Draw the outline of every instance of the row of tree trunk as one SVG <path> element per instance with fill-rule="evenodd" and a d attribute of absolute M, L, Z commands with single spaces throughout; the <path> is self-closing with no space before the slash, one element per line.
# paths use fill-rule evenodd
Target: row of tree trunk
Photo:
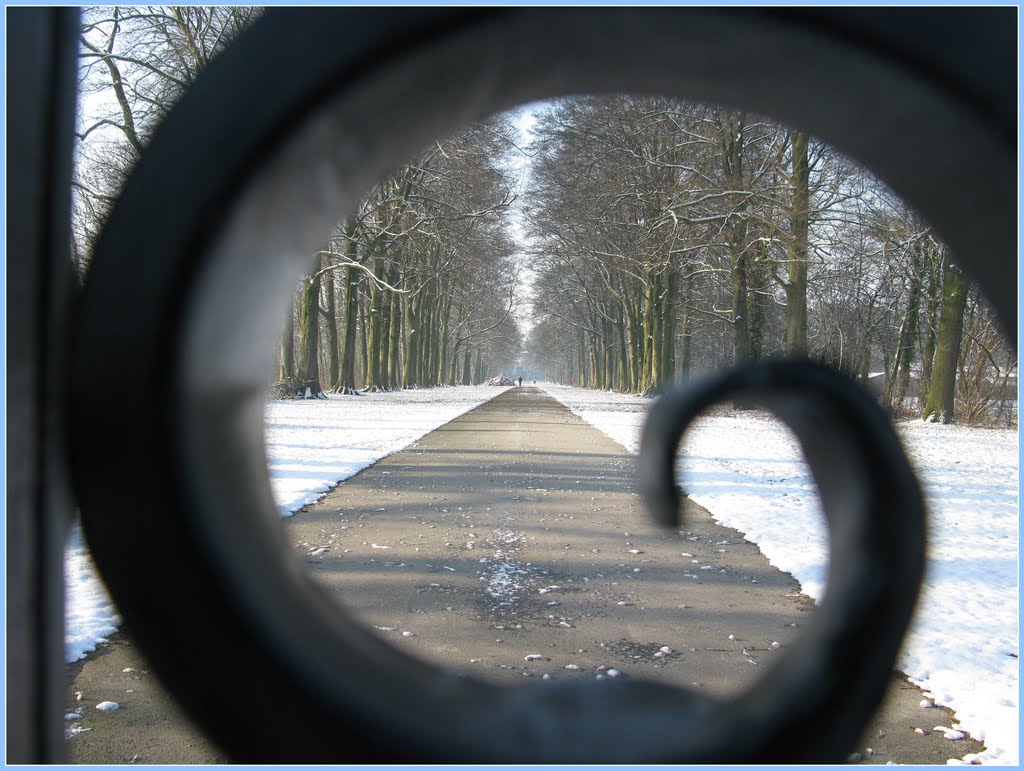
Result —
<path fill-rule="evenodd" d="M 451 299 L 424 288 L 412 295 L 383 289 L 352 264 L 324 270 L 318 257 L 310 274 L 296 293 L 297 307 L 289 311 L 280 347 L 278 381 L 293 384 L 292 395 L 303 398 L 324 398 L 327 393 L 356 395 L 362 391 L 382 391 L 450 385 L 478 385 L 493 373 L 483 347 L 470 336 L 460 336 L 450 331 Z"/>
<path fill-rule="evenodd" d="M 535 305 L 538 317 L 529 342 L 532 364 L 570 383 L 646 394 L 699 372 L 740 365 L 770 356 L 810 356 L 871 386 L 884 381 L 880 396 L 886 406 L 903 415 L 912 397 L 922 418 L 947 422 L 956 419 L 957 400 L 971 401 L 974 413 L 1008 383 L 1017 363 L 1012 351 L 994 331 L 989 310 L 955 265 L 955 258 L 920 219 L 867 172 L 804 133 L 734 111 L 653 98 L 612 97 L 562 99 L 539 116 L 532 179 L 530 218 L 541 279 Z M 957 383 L 973 383 L 971 398 Z"/>

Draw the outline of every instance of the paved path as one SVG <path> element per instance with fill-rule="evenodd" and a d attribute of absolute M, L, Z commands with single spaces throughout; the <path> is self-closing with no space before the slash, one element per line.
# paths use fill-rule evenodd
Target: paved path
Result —
<path fill-rule="evenodd" d="M 688 503 L 681 531 L 654 528 L 634 491 L 633 457 L 537 388 L 513 388 L 357 475 L 284 523 L 296 553 L 345 608 L 376 629 L 385 640 L 415 656 L 498 683 L 515 684 L 531 678 L 643 677 L 719 694 L 737 693 L 750 686 L 799 634 L 814 608 L 792 577 L 777 570 L 736 531 L 719 526 L 703 509 Z M 895 673 L 888 700 L 858 747 L 862 763 L 938 763 L 982 748 L 969 740 L 952 743 L 930 729 L 953 719 L 947 712 L 920 708 L 921 693 Z M 191 740 L 189 753 L 164 756 L 172 747 L 135 752 L 127 746 L 120 755 L 146 762 L 214 762 L 219 759 L 212 747 L 198 760 Z M 102 756 L 103 732 L 76 736 L 70 743 L 75 762 L 127 762 Z M 92 717 L 94 724 L 116 725 L 121 713 Z M 82 673 L 109 658 L 131 652 L 118 649 L 83 667 Z M 117 678 L 119 659 L 104 667 Z M 131 700 L 126 695 L 124 717 L 132 712 Z"/>

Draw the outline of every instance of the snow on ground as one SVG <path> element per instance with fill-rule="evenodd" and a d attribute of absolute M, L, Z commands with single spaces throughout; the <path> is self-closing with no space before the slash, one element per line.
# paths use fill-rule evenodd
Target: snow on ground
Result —
<path fill-rule="evenodd" d="M 922 479 L 931 515 L 929 565 L 923 599 L 899 666 L 917 683 L 957 713 L 958 725 L 986 744 L 983 763 L 1016 764 L 1018 759 L 1018 455 L 1016 431 L 968 429 L 909 421 L 897 428 Z M 745 533 L 777 567 L 793 574 L 810 597 L 823 597 L 828 542 L 813 483 L 792 436 L 765 414 L 729 413 L 705 418 L 686 435 L 687 467 L 682 482 L 693 499 L 711 511 L 718 521 Z M 284 516 L 315 500 L 337 483 L 507 389 L 490 387 L 456 387 L 330 398 L 326 401 L 272 401 L 267 404 L 266 427 L 269 472 L 275 499 Z M 95 573 L 79 530 L 73 530 L 66 553 L 66 660 L 75 662 L 116 629 L 120 621 Z M 632 452 L 638 448 L 640 427 L 650 399 L 543 384 L 546 391 Z M 512 574 L 495 576 L 495 580 L 515 580 Z"/>
<path fill-rule="evenodd" d="M 364 394 L 357 397 L 332 395 L 327 401 L 288 400 L 267 402 L 265 430 L 271 486 L 281 514 L 285 516 L 318 499 L 338 482 L 352 476 L 385 456 L 395 453 L 422 436 L 501 393 L 508 388 L 485 386 L 458 386 Z"/>
<path fill-rule="evenodd" d="M 359 396 L 332 396 L 325 400 L 267 401 L 265 431 L 271 487 L 281 514 L 285 516 L 316 500 L 340 481 L 350 477 L 374 462 L 401 449 L 427 433 L 508 389 L 499 387 L 454 387 L 363 394 Z M 77 524 L 72 530 L 65 552 L 65 658 L 68 663 L 81 659 L 116 630 L 121 621 L 98 576 Z"/>
<path fill-rule="evenodd" d="M 80 527 L 77 522 L 72 526 L 65 552 L 64 570 L 65 576 L 65 660 L 69 663 L 82 659 L 88 653 L 96 650 L 96 644 L 102 642 L 117 630 L 121 620 L 97 575 Z"/>
<path fill-rule="evenodd" d="M 1017 765 L 1019 754 L 1018 603 L 1018 432 L 1009 430 L 976 429 L 906 421 L 896 427 L 923 484 L 930 517 L 928 565 L 923 596 L 898 666 L 916 683 L 957 714 L 958 725 L 987 746 L 978 759 L 987 764 Z M 708 509 L 720 523 L 743 532 L 775 566 L 794 575 L 808 595 L 820 601 L 824 593 L 828 554 L 827 535 L 814 484 L 794 438 L 781 423 L 762 413 L 729 413 L 703 417 L 685 436 L 686 466 L 680 481 L 693 500 Z M 638 449 L 641 424 L 651 400 L 640 397 L 543 384 L 544 390 L 635 454 Z"/>

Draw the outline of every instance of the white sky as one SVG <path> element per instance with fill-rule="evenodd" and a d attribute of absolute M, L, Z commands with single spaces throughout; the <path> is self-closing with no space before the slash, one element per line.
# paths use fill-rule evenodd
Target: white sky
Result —
<path fill-rule="evenodd" d="M 531 159 L 525 153 L 517 156 L 513 166 L 518 170 L 519 176 L 517 191 L 520 197 L 513 208 L 510 219 L 512 235 L 522 247 L 520 254 L 520 285 L 516 294 L 517 306 L 516 321 L 524 337 L 528 336 L 534 324 L 533 312 L 531 300 L 535 275 L 530 266 L 531 261 L 527 251 L 529 247 L 529 240 L 522 222 L 522 213 L 520 208 L 524 203 L 523 194 L 528 177 Z M 527 151 L 533 138 L 532 130 L 536 122 L 536 112 L 544 107 L 545 102 L 526 104 L 514 110 L 516 124 L 519 130 L 519 146 Z"/>

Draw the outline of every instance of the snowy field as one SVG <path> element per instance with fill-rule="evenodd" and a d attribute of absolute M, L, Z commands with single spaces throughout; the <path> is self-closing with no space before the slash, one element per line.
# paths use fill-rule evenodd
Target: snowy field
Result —
<path fill-rule="evenodd" d="M 931 425 L 912 420 L 897 427 L 924 484 L 931 516 L 928 577 L 915 624 L 898 666 L 913 680 L 956 714 L 960 726 L 988 747 L 978 759 L 987 764 L 1018 764 L 1018 495 L 1017 432 Z M 758 414 L 731 414 L 706 418 L 686 436 L 688 463 L 683 483 L 694 500 L 709 509 L 720 523 L 744 532 L 777 567 L 793 574 L 810 597 L 822 597 L 827 560 L 826 535 L 813 484 L 792 437 L 774 421 Z M 488 387 L 458 387 L 332 398 L 327 401 L 268 401 L 266 429 L 271 485 L 283 516 L 319 498 L 330 487 L 507 389 Z M 119 624 L 118 617 L 93 571 L 79 532 L 72 532 L 65 562 L 67 600 L 66 660 L 79 660 Z M 637 449 L 641 424 L 650 399 L 541 384 L 550 394 L 632 452 Z"/>
<path fill-rule="evenodd" d="M 311 402 L 303 400 L 269 401 L 266 414 L 266 437 L 271 486 L 281 514 L 285 516 L 318 499 L 339 481 L 352 476 L 382 458 L 401 450 L 417 439 L 508 389 L 503 387 L 473 386 L 453 387 L 364 394 L 358 397 L 331 396 L 328 401 Z"/>
<path fill-rule="evenodd" d="M 923 596 L 898 667 L 933 697 L 936 703 L 953 709 L 961 729 L 985 744 L 988 750 L 976 758 L 986 764 L 1019 764 L 1018 603 L 1018 431 L 979 429 L 906 421 L 896 427 L 923 485 L 930 517 L 928 565 Z M 814 485 L 794 438 L 782 425 L 765 414 L 731 413 L 701 419 L 684 438 L 687 461 L 681 481 L 693 500 L 708 509 L 720 523 L 743 532 L 775 566 L 793 575 L 811 598 L 822 599 L 828 560 L 827 535 Z M 544 390 L 633 453 L 638 451 L 641 425 L 650 399 L 546 384 Z"/>

